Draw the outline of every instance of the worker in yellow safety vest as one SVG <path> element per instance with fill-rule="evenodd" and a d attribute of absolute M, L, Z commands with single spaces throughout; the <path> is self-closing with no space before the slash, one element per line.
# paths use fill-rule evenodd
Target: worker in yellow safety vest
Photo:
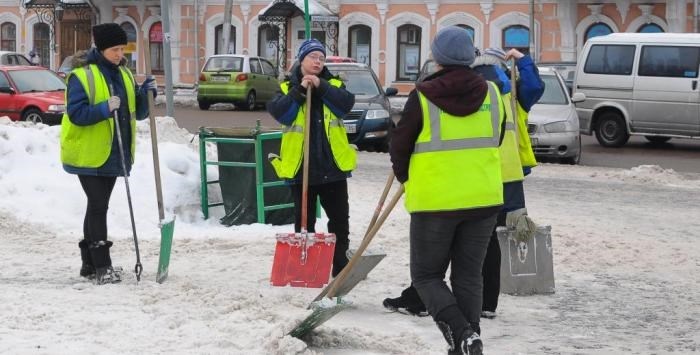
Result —
<path fill-rule="evenodd" d="M 406 208 L 411 215 L 410 230 L 410 267 L 412 284 L 447 341 L 451 353 L 481 354 L 483 348 L 480 324 L 482 276 L 481 269 L 490 236 L 503 202 L 503 191 L 500 146 L 505 134 L 505 106 L 498 88 L 469 67 L 475 60 L 475 49 L 468 31 L 456 26 L 448 26 L 438 32 L 432 42 L 431 53 L 439 70 L 418 84 L 407 99 L 402 116 L 393 134 L 390 149 L 393 170 L 398 180 L 404 184 Z M 447 286 L 444 280 L 448 264 L 451 268 L 451 287 Z"/>
<path fill-rule="evenodd" d="M 81 276 L 93 280 L 97 285 L 121 281 L 120 268 L 113 268 L 109 250 L 113 242 L 107 240 L 107 212 L 112 191 L 118 176 L 128 175 L 134 160 L 136 133 L 136 120 L 148 117 L 147 92 L 156 92 L 156 80 L 149 76 L 139 87 L 124 60 L 124 50 L 127 44 L 127 33 L 117 23 L 106 23 L 92 27 L 94 48 L 76 53 L 73 60 L 73 69 L 67 77 L 66 110 L 62 119 L 60 140 L 62 165 L 65 171 L 77 175 L 87 198 L 87 206 L 83 224 L 83 239 L 78 243 L 81 253 L 82 265 L 80 271 Z M 123 141 L 123 150 L 119 149 L 118 133 Z M 115 120 L 118 116 L 120 131 L 116 130 Z"/>

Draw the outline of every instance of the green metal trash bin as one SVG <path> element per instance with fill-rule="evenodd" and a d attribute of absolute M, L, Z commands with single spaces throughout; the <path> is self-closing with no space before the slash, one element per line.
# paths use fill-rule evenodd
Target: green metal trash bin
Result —
<path fill-rule="evenodd" d="M 278 153 L 282 134 L 280 130 L 257 126 L 252 128 L 247 127 L 227 128 L 209 128 L 203 127 L 199 130 L 201 181 L 201 206 L 205 219 L 209 217 L 209 207 L 224 206 L 225 216 L 221 218 L 221 223 L 228 226 L 255 223 L 260 223 L 280 225 L 294 223 L 293 201 L 290 188 L 278 178 L 267 158 L 269 153 Z M 219 183 L 223 202 L 209 203 L 208 198 L 208 185 Z M 207 143 L 217 143 L 218 161 L 208 161 L 206 151 Z M 219 169 L 219 179 L 210 181 L 207 176 L 207 165 L 216 165 Z"/>

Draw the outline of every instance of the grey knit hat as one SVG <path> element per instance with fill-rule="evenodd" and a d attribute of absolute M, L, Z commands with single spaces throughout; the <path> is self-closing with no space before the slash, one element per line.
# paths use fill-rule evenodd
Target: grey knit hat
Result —
<path fill-rule="evenodd" d="M 475 49 L 471 38 L 468 31 L 458 26 L 448 26 L 439 31 L 434 38 L 431 46 L 432 56 L 436 63 L 444 66 L 449 65 L 470 66 L 473 62 L 475 58 Z"/>

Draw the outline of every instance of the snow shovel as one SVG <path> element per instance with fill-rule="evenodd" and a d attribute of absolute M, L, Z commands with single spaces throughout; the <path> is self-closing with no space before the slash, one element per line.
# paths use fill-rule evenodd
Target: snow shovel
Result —
<path fill-rule="evenodd" d="M 120 158 L 126 189 L 129 210 L 135 248 L 136 258 L 136 264 L 134 269 L 138 283 L 139 282 L 143 267 L 140 260 L 140 256 L 136 231 L 131 197 L 128 179 L 128 174 L 124 154 L 124 150 L 118 114 L 118 109 L 113 111 L 114 122 L 120 153 Z M 113 87 L 110 83 L 109 90 L 111 96 L 114 92 Z M 136 139 L 136 137 L 132 137 L 132 139 Z"/>
<path fill-rule="evenodd" d="M 358 249 L 352 254 L 351 260 L 359 251 L 359 259 L 348 272 L 341 272 L 312 302 L 308 308 L 311 309 L 314 303 L 319 301 L 333 289 L 335 297 L 342 297 L 348 293 L 361 281 L 366 278 L 368 274 L 387 254 L 375 254 L 365 255 Z M 389 175 L 383 191 L 378 202 L 371 220 L 363 237 L 363 243 L 367 238 L 369 233 L 376 222 L 381 212 L 387 196 L 390 190 L 395 176 L 392 171 Z"/>
<path fill-rule="evenodd" d="M 397 203 L 404 191 L 402 184 L 399 189 L 375 223 L 365 237 L 346 267 L 341 272 L 336 278 L 338 280 L 334 287 L 331 287 L 326 294 L 327 299 L 325 298 L 312 303 L 311 307 L 314 311 L 298 325 L 290 331 L 289 335 L 297 338 L 301 338 L 305 336 L 311 331 L 325 322 L 341 311 L 350 307 L 349 303 L 343 301 L 341 297 L 336 297 L 335 302 L 333 299 L 342 286 L 344 278 L 351 273 L 355 265 L 370 242 Z"/>
<path fill-rule="evenodd" d="M 306 95 L 304 137 L 303 151 L 304 155 L 303 160 L 300 233 L 279 233 L 275 236 L 277 240 L 270 282 L 272 286 L 283 286 L 319 288 L 328 283 L 333 259 L 336 237 L 333 233 L 309 233 L 307 229 L 308 185 L 309 157 L 310 114 L 312 90 L 309 84 Z"/>
<path fill-rule="evenodd" d="M 170 254 L 173 244 L 173 234 L 175 230 L 175 217 L 171 220 L 165 221 L 165 211 L 163 205 L 163 190 L 160 178 L 160 160 L 158 154 L 158 135 L 156 129 L 156 118 L 154 114 L 155 110 L 153 102 L 154 98 L 152 93 L 148 90 L 148 113 L 151 130 L 151 146 L 153 150 L 153 171 L 156 181 L 156 197 L 158 201 L 158 225 L 160 228 L 160 255 L 158 258 L 158 272 L 156 275 L 156 282 L 163 283 L 168 277 L 168 270 L 170 267 Z M 146 75 L 151 75 L 151 57 L 147 43 L 146 45 L 146 55 L 144 59 L 146 60 Z"/>

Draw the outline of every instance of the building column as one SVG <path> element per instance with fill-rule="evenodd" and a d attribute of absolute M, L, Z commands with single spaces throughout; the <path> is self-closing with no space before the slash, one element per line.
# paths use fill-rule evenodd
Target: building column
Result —
<path fill-rule="evenodd" d="M 681 1 L 675 0 L 666 0 L 666 19 L 669 28 L 669 32 L 691 32 L 693 29 L 686 29 L 687 19 L 687 3 L 685 0 Z"/>
<path fill-rule="evenodd" d="M 113 4 L 113 0 L 105 0 L 107 1 L 94 2 L 95 6 L 97 6 L 100 14 L 99 23 L 106 23 L 113 22 L 114 19 L 112 15 Z"/>
<path fill-rule="evenodd" d="M 561 40 L 560 38 L 560 53 L 562 61 L 577 61 L 577 53 L 576 34 L 574 30 L 577 24 L 577 2 L 574 2 L 566 0 L 559 0 L 557 4 L 557 12 L 559 23 Z"/>

